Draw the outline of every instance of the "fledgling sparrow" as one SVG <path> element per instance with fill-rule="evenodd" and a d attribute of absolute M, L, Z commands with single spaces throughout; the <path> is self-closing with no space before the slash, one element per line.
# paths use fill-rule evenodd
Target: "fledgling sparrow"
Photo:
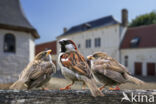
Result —
<path fill-rule="evenodd" d="M 36 88 L 40 87 L 46 83 L 50 80 L 52 74 L 56 72 L 56 67 L 54 63 L 52 61 L 52 56 L 50 54 L 52 50 L 46 50 L 48 51 L 43 51 L 36 55 L 36 56 L 33 61 L 29 63 L 25 69 L 23 70 L 19 76 L 19 79 L 14 83 L 10 86 L 10 89 L 19 89 L 17 90 L 25 89 L 29 89 Z"/>

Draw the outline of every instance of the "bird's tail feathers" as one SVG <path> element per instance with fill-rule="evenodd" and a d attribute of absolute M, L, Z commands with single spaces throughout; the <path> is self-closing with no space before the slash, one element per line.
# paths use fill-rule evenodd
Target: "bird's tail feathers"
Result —
<path fill-rule="evenodd" d="M 142 85 L 146 83 L 145 82 L 139 79 L 128 74 L 126 74 L 126 79 L 127 77 L 128 82 L 133 83 L 138 85 Z"/>
<path fill-rule="evenodd" d="M 12 84 L 9 88 L 10 89 L 14 89 L 18 90 L 27 89 L 27 84 L 26 86 L 25 81 L 21 80 L 18 80 Z"/>
<path fill-rule="evenodd" d="M 89 79 L 87 77 L 83 78 L 83 79 L 85 83 L 88 87 L 90 89 L 91 93 L 94 97 L 99 96 L 104 96 L 104 94 L 98 89 L 94 80 L 95 79 Z"/>

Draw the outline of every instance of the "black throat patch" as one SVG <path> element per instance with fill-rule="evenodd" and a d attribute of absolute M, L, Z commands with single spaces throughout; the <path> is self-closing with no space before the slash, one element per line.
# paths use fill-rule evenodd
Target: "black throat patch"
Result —
<path fill-rule="evenodd" d="M 61 52 L 66 52 L 66 50 L 65 45 L 61 45 Z"/>

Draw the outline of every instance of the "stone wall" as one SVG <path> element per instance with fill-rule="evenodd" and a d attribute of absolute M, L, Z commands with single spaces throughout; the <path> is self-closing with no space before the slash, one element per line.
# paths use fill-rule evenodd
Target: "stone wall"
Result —
<path fill-rule="evenodd" d="M 18 77 L 19 74 L 33 58 L 34 56 L 34 42 L 33 38 L 30 33 L 15 31 L 10 30 L 0 29 L 0 83 L 4 83 L 11 82 L 15 81 Z M 14 53 L 7 53 L 3 51 L 4 39 L 4 35 L 8 33 L 10 33 L 14 35 L 15 36 L 16 46 L 16 52 Z"/>
<path fill-rule="evenodd" d="M 139 96 L 141 98 L 143 94 L 145 96 L 143 97 L 147 96 L 147 100 L 146 102 L 146 98 L 143 98 L 143 102 L 140 104 L 145 104 L 149 103 L 152 104 L 156 104 L 156 90 L 127 90 L 115 91 L 111 91 L 105 90 L 103 93 L 106 95 L 102 97 L 92 97 L 89 91 L 87 90 L 69 90 L 63 91 L 55 90 L 45 91 L 37 90 L 29 91 L 5 90 L 0 90 L 0 104 L 138 104 L 139 100 L 138 101 Z M 131 101 L 124 100 L 121 102 L 122 97 L 123 99 L 123 92 L 127 95 L 130 100 Z M 133 97 L 135 97 L 135 100 L 131 98 L 131 97 L 133 93 Z M 153 102 L 148 102 L 151 101 Z M 140 101 L 142 101 L 141 99 Z M 152 97 L 154 98 L 151 98 Z"/>

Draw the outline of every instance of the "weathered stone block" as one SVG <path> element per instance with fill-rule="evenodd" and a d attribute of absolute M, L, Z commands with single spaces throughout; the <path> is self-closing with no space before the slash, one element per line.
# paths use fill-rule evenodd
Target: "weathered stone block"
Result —
<path fill-rule="evenodd" d="M 106 95 L 102 97 L 92 97 L 90 92 L 88 91 L 90 90 L 68 90 L 64 91 L 54 90 L 45 91 L 39 90 L 26 91 L 10 90 L 0 90 L 0 104 L 122 104 L 138 104 L 138 98 L 140 97 L 140 100 L 141 104 L 145 104 L 149 103 L 149 100 L 152 101 L 154 100 L 154 102 L 150 102 L 150 104 L 156 104 L 156 90 L 130 90 L 112 91 L 106 90 L 102 92 Z M 127 95 L 130 100 L 130 101 L 123 100 L 121 103 L 121 99 L 124 97 L 123 92 Z M 147 96 L 147 97 L 148 102 L 147 103 L 145 97 L 141 103 L 142 95 Z M 133 102 L 131 97 L 132 93 L 134 96 L 132 97 L 136 96 L 135 99 L 137 101 L 136 103 L 133 99 Z M 152 97 L 153 95 L 154 99 L 150 97 Z"/>

